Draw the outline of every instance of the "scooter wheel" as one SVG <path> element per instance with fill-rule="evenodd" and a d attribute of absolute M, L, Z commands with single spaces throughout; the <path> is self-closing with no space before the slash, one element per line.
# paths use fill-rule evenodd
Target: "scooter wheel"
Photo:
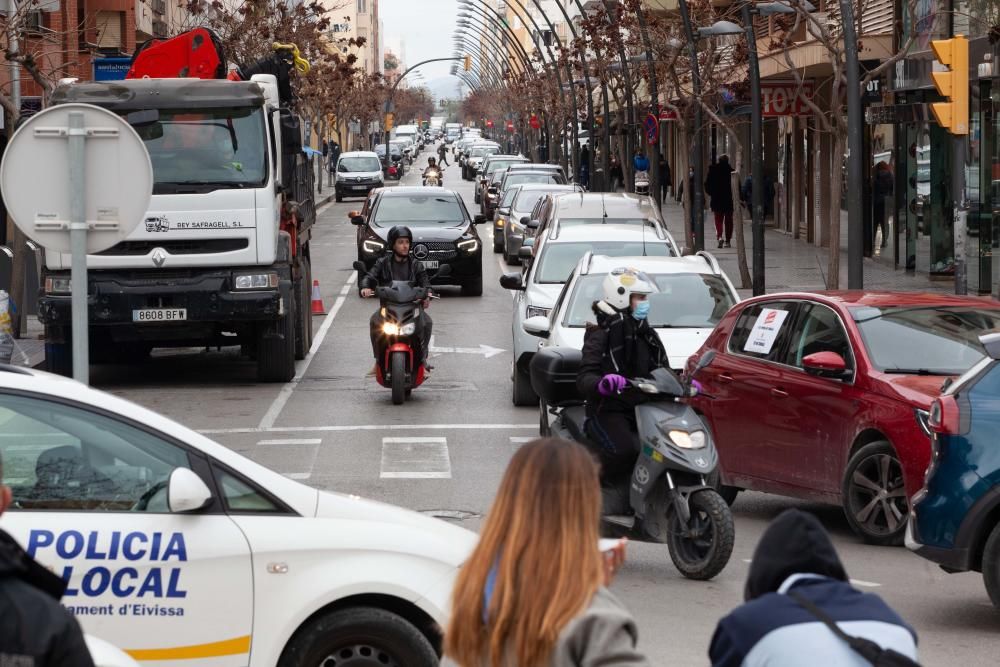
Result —
<path fill-rule="evenodd" d="M 403 352 L 394 352 L 391 357 L 390 377 L 391 385 L 392 401 L 394 405 L 400 405 L 404 403 L 406 398 L 405 355 Z"/>
<path fill-rule="evenodd" d="M 667 542 L 671 559 L 676 567 L 685 577 L 696 580 L 708 580 L 720 573 L 728 563 L 734 546 L 735 530 L 733 518 L 728 505 L 714 489 L 707 488 L 692 494 L 689 499 L 691 517 L 687 526 L 683 525 L 679 514 L 673 506 L 669 509 Z"/>

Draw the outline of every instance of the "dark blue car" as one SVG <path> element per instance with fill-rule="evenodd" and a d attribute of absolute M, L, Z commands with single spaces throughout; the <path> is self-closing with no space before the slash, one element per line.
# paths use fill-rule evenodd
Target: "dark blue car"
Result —
<path fill-rule="evenodd" d="M 982 572 L 987 591 L 994 605 L 1000 609 L 1000 332 L 980 337 L 988 355 L 950 385 L 932 405 L 928 422 L 933 433 L 931 462 L 928 468 L 923 488 L 914 496 L 906 536 L 906 546 L 921 556 L 937 563 L 947 572 Z"/>

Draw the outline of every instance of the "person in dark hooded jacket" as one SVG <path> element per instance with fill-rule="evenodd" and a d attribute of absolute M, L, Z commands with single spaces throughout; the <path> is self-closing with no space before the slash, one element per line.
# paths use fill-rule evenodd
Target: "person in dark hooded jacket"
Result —
<path fill-rule="evenodd" d="M 630 269 L 620 268 L 610 272 L 603 282 L 603 299 L 592 304 L 598 325 L 588 327 L 585 335 L 581 363 L 577 379 L 577 390 L 586 398 L 587 434 L 601 449 L 596 453 L 601 464 L 602 486 L 617 488 L 622 478 L 630 474 L 637 455 L 635 412 L 637 398 L 625 390 L 627 379 L 649 376 L 654 369 L 668 366 L 667 355 L 655 331 L 647 322 L 649 307 L 648 295 L 656 289 L 649 278 Z M 619 513 L 624 508 L 607 506 L 606 513 Z"/>
<path fill-rule="evenodd" d="M 876 651 L 888 649 L 911 661 L 917 660 L 916 633 L 887 604 L 874 594 L 862 593 L 853 587 L 830 539 L 820 522 L 811 514 L 792 509 L 784 512 L 773 521 L 762 536 L 753 555 L 744 594 L 746 602 L 720 621 L 711 641 L 709 654 L 713 667 L 797 667 L 822 657 L 820 662 L 827 667 L 863 667 L 873 663 L 851 647 L 844 638 L 838 637 L 807 605 L 812 604 L 845 634 L 874 642 Z"/>
<path fill-rule="evenodd" d="M 24 667 L 95 667 L 84 640 L 80 627 L 73 615 L 59 603 L 68 583 L 30 557 L 9 534 L 0 529 L 0 620 L 0 665 Z M 12 495 L 10 487 L 0 485 L 0 515 L 11 504 Z"/>

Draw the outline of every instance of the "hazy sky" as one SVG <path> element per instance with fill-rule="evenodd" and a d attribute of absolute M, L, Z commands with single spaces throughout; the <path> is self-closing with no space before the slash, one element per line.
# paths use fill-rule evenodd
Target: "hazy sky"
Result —
<path fill-rule="evenodd" d="M 398 53 L 401 39 L 405 41 L 406 65 L 410 66 L 422 60 L 440 57 L 451 57 L 453 50 L 453 37 L 458 6 L 456 0 L 379 0 L 379 13 L 385 27 L 383 39 L 385 46 Z M 448 75 L 451 62 L 430 63 L 420 69 L 426 82 Z"/>

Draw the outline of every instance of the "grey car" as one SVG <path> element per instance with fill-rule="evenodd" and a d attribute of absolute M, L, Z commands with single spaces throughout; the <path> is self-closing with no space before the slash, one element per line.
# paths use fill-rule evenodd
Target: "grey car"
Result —
<path fill-rule="evenodd" d="M 524 238 L 525 228 L 529 220 L 529 216 L 540 199 L 548 194 L 556 194 L 570 192 L 583 192 L 582 186 L 571 184 L 560 185 L 554 184 L 538 184 L 531 183 L 517 186 L 516 192 L 508 209 L 498 209 L 498 217 L 503 216 L 506 222 L 503 226 L 503 242 L 502 251 L 505 262 L 510 265 L 520 265 L 518 254 Z"/>

